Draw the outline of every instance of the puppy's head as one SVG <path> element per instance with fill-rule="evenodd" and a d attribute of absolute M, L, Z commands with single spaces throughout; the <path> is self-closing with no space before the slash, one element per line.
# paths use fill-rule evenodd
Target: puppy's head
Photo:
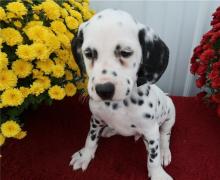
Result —
<path fill-rule="evenodd" d="M 78 36 L 72 41 L 72 49 L 76 62 L 77 62 L 82 73 L 87 73 L 89 78 L 88 89 L 89 95 L 95 100 L 122 100 L 129 96 L 133 88 L 137 85 L 139 86 L 147 82 L 154 83 L 159 79 L 167 67 L 169 54 L 168 49 L 158 36 L 150 28 L 146 28 L 142 25 L 138 23 L 128 14 L 122 11 L 109 9 L 101 12 L 92 17 L 88 22 L 81 24 L 78 32 Z"/>

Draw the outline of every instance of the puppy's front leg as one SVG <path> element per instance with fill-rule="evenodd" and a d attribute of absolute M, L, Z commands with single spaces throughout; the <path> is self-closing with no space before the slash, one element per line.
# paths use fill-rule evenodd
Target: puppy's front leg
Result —
<path fill-rule="evenodd" d="M 81 168 L 84 172 L 88 166 L 90 161 L 94 158 L 95 152 L 97 148 L 97 144 L 102 130 L 104 128 L 105 124 L 92 116 L 91 119 L 90 126 L 90 130 L 87 136 L 86 142 L 84 147 L 82 149 L 77 152 L 73 154 L 72 159 L 70 163 L 70 165 L 72 165 L 74 170 L 80 169 Z"/>
<path fill-rule="evenodd" d="M 159 127 L 156 123 L 150 130 L 144 133 L 144 142 L 146 147 L 148 151 L 148 173 L 150 178 L 151 176 L 151 180 L 172 180 L 172 177 L 168 175 L 162 167 L 161 165 L 160 158 L 160 147 L 159 138 L 160 136 L 159 131 Z"/>

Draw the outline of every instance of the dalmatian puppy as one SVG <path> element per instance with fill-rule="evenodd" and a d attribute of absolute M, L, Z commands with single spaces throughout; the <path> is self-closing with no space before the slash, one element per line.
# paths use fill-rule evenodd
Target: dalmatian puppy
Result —
<path fill-rule="evenodd" d="M 87 74 L 89 78 L 88 85 L 88 92 L 90 97 L 89 104 L 92 114 L 89 132 L 84 147 L 74 154 L 70 163 L 74 170 L 81 169 L 85 171 L 90 162 L 94 158 L 98 143 L 99 137 L 109 137 L 118 134 L 125 136 L 134 136 L 135 138 L 142 137 L 148 153 L 148 173 L 152 180 L 172 180 L 172 177 L 166 173 L 162 166 L 167 166 L 171 161 L 171 153 L 169 147 L 171 131 L 175 121 L 175 108 L 171 99 L 154 84 L 161 76 L 167 67 L 169 55 L 169 51 L 166 45 L 152 29 L 137 22 L 127 13 L 120 10 L 107 9 L 91 17 L 89 21 L 82 24 L 79 29 L 78 36 L 72 41 L 72 48 L 73 54 L 82 72 Z"/>

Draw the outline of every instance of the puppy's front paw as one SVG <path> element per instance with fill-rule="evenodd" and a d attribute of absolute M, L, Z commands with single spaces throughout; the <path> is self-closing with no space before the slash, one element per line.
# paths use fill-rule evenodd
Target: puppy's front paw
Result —
<path fill-rule="evenodd" d="M 173 179 L 170 175 L 166 173 L 164 169 L 161 167 L 157 167 L 159 168 L 152 168 L 150 171 L 151 180 L 173 180 Z"/>
<path fill-rule="evenodd" d="M 89 164 L 89 163 L 94 156 L 94 155 L 89 149 L 83 148 L 82 149 L 72 155 L 72 160 L 70 162 L 70 166 L 73 166 L 73 170 L 75 170 L 82 169 L 83 171 L 86 170 Z"/>
<path fill-rule="evenodd" d="M 160 150 L 161 158 L 161 164 L 162 166 L 166 166 L 170 164 L 171 160 L 171 154 L 170 149 L 162 149 Z"/>

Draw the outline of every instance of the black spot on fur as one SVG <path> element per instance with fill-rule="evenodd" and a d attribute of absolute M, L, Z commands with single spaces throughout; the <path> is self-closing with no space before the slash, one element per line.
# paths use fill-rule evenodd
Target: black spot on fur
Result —
<path fill-rule="evenodd" d="M 142 91 L 138 91 L 138 95 L 141 96 L 143 96 L 143 92 Z"/>
<path fill-rule="evenodd" d="M 95 130 L 91 130 L 90 133 L 93 134 L 95 133 Z"/>
<path fill-rule="evenodd" d="M 151 109 L 153 106 L 153 105 L 150 101 L 149 106 Z"/>
<path fill-rule="evenodd" d="M 108 107 L 110 104 L 110 102 L 105 102 L 105 103 Z"/>
<path fill-rule="evenodd" d="M 118 108 L 118 104 L 117 103 L 113 103 L 112 107 L 114 110 Z"/>
<path fill-rule="evenodd" d="M 126 97 L 130 92 L 130 91 L 131 90 L 127 89 L 126 93 Z"/>
<path fill-rule="evenodd" d="M 96 125 L 97 124 L 99 124 L 101 123 L 97 120 L 95 120 Z"/>
<path fill-rule="evenodd" d="M 136 128 L 136 127 L 133 123 L 131 126 L 132 128 Z"/>
<path fill-rule="evenodd" d="M 151 145 L 153 145 L 155 141 L 154 140 L 150 140 L 149 143 Z"/>
<path fill-rule="evenodd" d="M 96 128 L 97 126 L 98 125 L 92 124 L 92 128 Z"/>
<path fill-rule="evenodd" d="M 114 71 L 111 73 L 115 76 L 117 76 L 117 73 Z"/>
<path fill-rule="evenodd" d="M 153 163 L 153 161 L 154 160 L 150 159 L 150 162 Z"/>
<path fill-rule="evenodd" d="M 130 84 L 130 80 L 128 79 L 127 78 L 127 83 Z"/>
<path fill-rule="evenodd" d="M 154 154 L 150 154 L 150 156 L 152 159 L 156 158 L 158 154 L 156 153 Z"/>
<path fill-rule="evenodd" d="M 128 106 L 128 104 L 127 100 L 123 100 L 123 104 L 126 106 Z"/>
<path fill-rule="evenodd" d="M 80 157 L 83 155 L 81 154 L 83 153 L 79 152 Z"/>
<path fill-rule="evenodd" d="M 145 95 L 148 96 L 149 94 L 149 90 L 146 90 L 146 91 Z"/>
<path fill-rule="evenodd" d="M 98 19 L 101 19 L 102 17 L 102 15 L 98 15 Z"/>
<path fill-rule="evenodd" d="M 160 105 L 160 101 L 158 101 L 158 105 Z"/>
<path fill-rule="evenodd" d="M 154 119 L 154 116 L 150 117 L 153 119 Z"/>
<path fill-rule="evenodd" d="M 143 100 L 138 100 L 138 105 L 141 105 L 145 102 Z"/>
<path fill-rule="evenodd" d="M 146 118 L 151 118 L 151 115 L 149 113 L 145 113 L 144 116 Z"/>
<path fill-rule="evenodd" d="M 168 115 L 170 112 L 170 108 L 168 111 Z"/>
<path fill-rule="evenodd" d="M 135 104 L 137 103 L 136 99 L 133 97 L 130 98 L 132 103 Z"/>
<path fill-rule="evenodd" d="M 96 134 L 92 134 L 94 135 L 91 135 L 91 140 L 94 141 L 96 137 Z"/>
<path fill-rule="evenodd" d="M 106 69 L 102 70 L 102 74 L 106 74 L 108 72 L 105 70 Z"/>

